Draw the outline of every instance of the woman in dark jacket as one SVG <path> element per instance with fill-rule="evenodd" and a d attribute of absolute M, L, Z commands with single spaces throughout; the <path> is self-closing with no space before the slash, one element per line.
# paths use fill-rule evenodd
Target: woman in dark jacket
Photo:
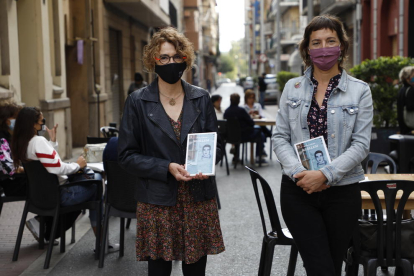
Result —
<path fill-rule="evenodd" d="M 159 77 L 150 85 L 134 92 L 127 98 L 120 129 L 118 148 L 120 164 L 128 171 L 136 175 L 139 191 L 136 195 L 137 203 L 137 227 L 136 250 L 138 261 L 148 261 L 148 275 L 171 275 L 171 260 L 181 260 L 184 275 L 205 275 L 205 268 L 208 254 L 217 254 L 224 251 L 224 247 L 215 199 L 216 189 L 209 177 L 201 174 L 191 177 L 184 167 L 188 133 L 217 132 L 217 119 L 207 91 L 191 85 L 181 79 L 184 71 L 191 68 L 194 60 L 194 50 L 188 39 L 173 28 L 167 27 L 154 34 L 150 44 L 145 47 L 143 60 L 147 70 L 157 73 Z M 216 161 L 221 160 L 221 149 L 218 141 L 216 153 Z"/>
<path fill-rule="evenodd" d="M 403 85 L 403 87 L 399 90 L 397 102 L 397 117 L 400 129 L 400 134 L 411 134 L 413 129 L 406 125 L 404 118 L 404 107 L 408 111 L 414 111 L 414 66 L 406 66 L 400 71 L 399 76 L 400 80 Z"/>

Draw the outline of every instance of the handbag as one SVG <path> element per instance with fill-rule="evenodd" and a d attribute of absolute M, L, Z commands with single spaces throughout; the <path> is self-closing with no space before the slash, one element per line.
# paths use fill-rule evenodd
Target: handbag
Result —
<path fill-rule="evenodd" d="M 368 221 L 360 220 L 359 223 L 359 231 L 361 240 L 361 255 L 367 255 L 369 256 L 376 255 L 377 251 L 377 224 L 372 223 Z M 409 220 L 401 220 L 401 258 L 414 258 L 414 219 Z M 384 244 L 386 241 L 386 235 L 384 235 Z M 384 223 L 384 234 L 386 226 Z M 395 231 L 395 222 L 393 225 Z M 393 239 L 395 239 L 395 235 L 393 235 Z"/>
<path fill-rule="evenodd" d="M 76 173 L 68 175 L 68 180 L 71 182 L 76 182 L 86 180 L 94 179 L 94 175 L 95 175 L 94 171 L 88 167 L 84 167 L 84 168 L 78 170 Z"/>

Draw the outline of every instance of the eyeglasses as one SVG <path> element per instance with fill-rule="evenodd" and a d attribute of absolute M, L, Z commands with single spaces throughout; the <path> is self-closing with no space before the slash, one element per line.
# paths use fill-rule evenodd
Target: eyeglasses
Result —
<path fill-rule="evenodd" d="M 188 57 L 175 54 L 177 55 L 171 56 L 165 55 L 161 55 L 159 58 L 155 57 L 155 59 L 159 61 L 161 64 L 165 64 L 169 63 L 171 58 L 173 59 L 175 63 L 180 63 L 184 62 L 184 60 Z"/>

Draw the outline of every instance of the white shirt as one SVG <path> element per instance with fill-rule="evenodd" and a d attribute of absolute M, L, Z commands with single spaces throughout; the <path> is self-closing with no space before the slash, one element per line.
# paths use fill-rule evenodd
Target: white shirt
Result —
<path fill-rule="evenodd" d="M 67 174 L 72 174 L 78 171 L 81 167 L 76 163 L 66 163 L 62 161 L 57 151 L 56 151 L 58 144 L 57 142 L 48 141 L 47 139 L 42 136 L 34 136 L 29 142 L 27 153 L 27 159 L 32 160 L 40 161 L 49 173 L 56 174 L 59 180 L 59 184 L 63 184 L 68 180 Z"/>

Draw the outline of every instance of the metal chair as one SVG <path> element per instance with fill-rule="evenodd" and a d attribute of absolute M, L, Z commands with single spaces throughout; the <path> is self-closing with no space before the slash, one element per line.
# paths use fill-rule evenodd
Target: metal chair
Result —
<path fill-rule="evenodd" d="M 107 143 L 111 137 L 93 137 L 87 136 L 87 144 L 94 144 Z"/>
<path fill-rule="evenodd" d="M 117 128 L 109 126 L 105 126 L 100 128 L 100 132 L 107 138 L 116 137 L 119 135 L 119 130 Z"/>
<path fill-rule="evenodd" d="M 25 201 L 27 197 L 25 196 L 6 196 L 3 191 L 3 189 L 1 186 L 1 176 L 0 179 L 0 217 L 1 215 L 1 214 L 4 202 L 5 203 L 21 201 Z M 13 177 L 26 177 L 26 175 L 17 175 L 17 174 Z"/>
<path fill-rule="evenodd" d="M 369 252 L 361 248 L 359 232 L 355 233 L 353 239 L 353 245 L 350 256 L 352 261 L 346 267 L 347 275 L 358 275 L 358 267 L 361 263 L 364 267 L 364 275 L 376 275 L 377 267 L 395 267 L 406 275 L 414 275 L 413 270 L 414 260 L 402 256 L 401 251 L 402 244 L 401 235 L 401 226 L 404 208 L 408 198 L 414 190 L 414 183 L 411 181 L 397 180 L 382 180 L 378 181 L 369 181 L 359 183 L 361 190 L 368 192 L 374 204 L 376 212 L 378 213 L 376 225 L 376 231 L 377 235 L 376 244 L 377 249 L 376 252 Z M 383 191 L 385 198 L 386 221 L 384 221 L 383 208 L 377 193 L 379 191 Z M 402 190 L 402 194 L 398 204 L 397 210 L 393 209 L 396 203 L 396 194 Z"/>
<path fill-rule="evenodd" d="M 99 180 L 87 180 L 59 185 L 58 177 L 54 174 L 50 174 L 39 161 L 31 161 L 23 164 L 25 172 L 28 178 L 27 197 L 19 229 L 12 261 L 17 261 L 24 228 L 28 212 L 34 213 L 41 216 L 41 220 L 39 232 L 40 234 L 40 243 L 43 247 L 44 239 L 44 229 L 43 216 L 53 216 L 53 223 L 50 241 L 55 239 L 59 217 L 68 213 L 79 210 L 88 209 L 92 209 L 97 210 L 98 218 L 101 217 L 102 199 L 102 182 Z M 78 185 L 97 185 L 97 199 L 94 201 L 83 202 L 72 206 L 62 207 L 60 202 L 61 194 L 61 189 Z M 98 259 L 99 254 L 101 226 L 98 222 L 95 246 L 95 258 Z M 50 261 L 53 248 L 53 242 L 49 242 L 48 248 L 44 265 L 44 269 L 49 268 Z M 61 219 L 61 233 L 60 252 L 65 252 L 65 237 L 63 221 Z"/>
<path fill-rule="evenodd" d="M 294 276 L 297 258 L 298 254 L 298 250 L 292 237 L 288 229 L 284 227 L 282 230 L 273 194 L 269 185 L 264 178 L 261 177 L 256 171 L 246 165 L 245 168 L 249 170 L 261 218 L 263 230 L 263 240 L 258 276 L 269 276 L 271 272 L 271 268 L 273 259 L 274 249 L 275 245 L 284 245 L 291 246 L 287 275 L 290 276 Z M 259 195 L 258 182 L 260 183 L 266 204 L 271 227 L 271 231 L 267 232 L 265 219 L 264 217 L 262 203 Z"/>

